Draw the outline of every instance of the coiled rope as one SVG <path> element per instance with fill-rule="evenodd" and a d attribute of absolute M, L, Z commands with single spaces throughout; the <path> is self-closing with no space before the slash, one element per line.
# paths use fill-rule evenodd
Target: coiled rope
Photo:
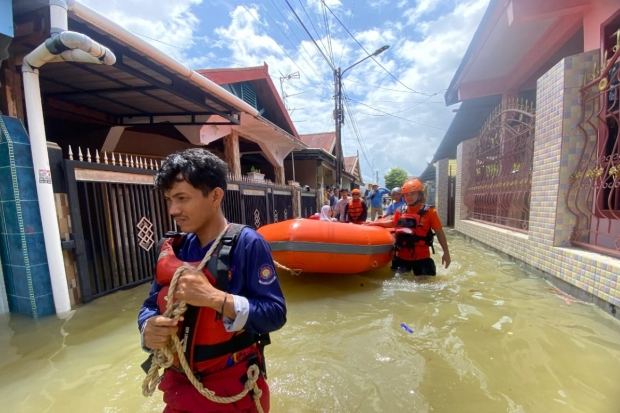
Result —
<path fill-rule="evenodd" d="M 257 384 L 260 373 L 258 366 L 252 364 L 247 370 L 247 380 L 244 386 L 244 390 L 235 396 L 225 397 L 218 396 L 212 391 L 204 387 L 200 381 L 194 375 L 184 355 L 183 348 L 178 336 L 174 334 L 170 338 L 165 347 L 155 350 L 153 354 L 152 364 L 142 385 L 142 392 L 144 396 L 149 397 L 153 395 L 159 382 L 159 370 L 169 368 L 174 363 L 174 352 L 178 355 L 179 361 L 186 376 L 199 393 L 212 402 L 223 404 L 233 403 L 243 398 L 252 390 L 253 397 L 258 413 L 264 413 L 260 401 L 262 393 Z M 171 281 L 166 299 L 168 304 L 163 316 L 178 321 L 180 317 L 187 309 L 187 304 L 180 300 L 174 301 L 174 296 L 179 278 L 185 270 L 201 271 L 208 262 L 213 252 L 217 248 L 229 225 L 220 233 L 198 266 L 183 265 L 176 270 Z"/>

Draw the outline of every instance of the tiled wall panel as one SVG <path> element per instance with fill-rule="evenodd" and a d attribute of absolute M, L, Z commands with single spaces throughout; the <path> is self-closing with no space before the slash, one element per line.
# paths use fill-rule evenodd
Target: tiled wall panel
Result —
<path fill-rule="evenodd" d="M 601 254 L 570 247 L 568 241 L 574 220 L 566 206 L 565 199 L 571 173 L 579 160 L 575 155 L 582 139 L 577 130 L 580 114 L 578 92 L 586 73 L 591 73 L 594 64 L 598 59 L 598 50 L 563 59 L 539 79 L 537 87 L 537 115 L 533 167 L 530 224 L 529 234 L 523 234 L 481 223 L 467 220 L 466 207 L 463 203 L 464 188 L 468 186 L 469 172 L 473 156 L 474 140 L 466 141 L 459 145 L 457 151 L 457 179 L 456 228 L 459 232 L 478 240 L 614 305 L 620 305 L 620 290 L 617 277 L 620 273 L 620 260 Z"/>

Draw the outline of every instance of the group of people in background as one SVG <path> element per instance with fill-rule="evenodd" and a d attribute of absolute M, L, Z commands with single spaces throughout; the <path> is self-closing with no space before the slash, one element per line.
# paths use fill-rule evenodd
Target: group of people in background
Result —
<path fill-rule="evenodd" d="M 396 252 L 391 267 L 401 273 L 412 271 L 416 275 L 436 275 L 436 266 L 430 255 L 434 249 L 433 242 L 435 235 L 443 250 L 442 263 L 447 269 L 450 264 L 451 259 L 445 235 L 443 231 L 442 224 L 434 207 L 426 203 L 424 196 L 424 186 L 418 179 L 406 181 L 403 186 L 394 188 L 390 191 L 375 183 L 364 201 L 359 189 L 352 189 L 350 198 L 348 188 L 326 188 L 326 199 L 320 213 L 315 219 L 385 227 L 394 231 Z M 384 209 L 383 195 L 391 194 L 392 203 Z"/>

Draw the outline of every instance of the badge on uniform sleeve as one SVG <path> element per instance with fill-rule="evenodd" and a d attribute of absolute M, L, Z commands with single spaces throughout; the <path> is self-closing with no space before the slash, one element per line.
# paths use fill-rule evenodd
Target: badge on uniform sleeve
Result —
<path fill-rule="evenodd" d="M 271 265 L 268 264 L 262 265 L 259 270 L 259 283 L 266 285 L 270 284 L 274 281 L 276 277 L 276 273 L 274 269 Z"/>

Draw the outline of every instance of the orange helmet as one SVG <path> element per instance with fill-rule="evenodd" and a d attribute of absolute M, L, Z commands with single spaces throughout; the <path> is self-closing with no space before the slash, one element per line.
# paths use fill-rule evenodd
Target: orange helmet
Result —
<path fill-rule="evenodd" d="M 403 195 L 409 193 L 413 192 L 422 191 L 424 190 L 424 187 L 422 183 L 417 179 L 413 179 L 408 181 L 404 183 L 401 190 Z"/>

